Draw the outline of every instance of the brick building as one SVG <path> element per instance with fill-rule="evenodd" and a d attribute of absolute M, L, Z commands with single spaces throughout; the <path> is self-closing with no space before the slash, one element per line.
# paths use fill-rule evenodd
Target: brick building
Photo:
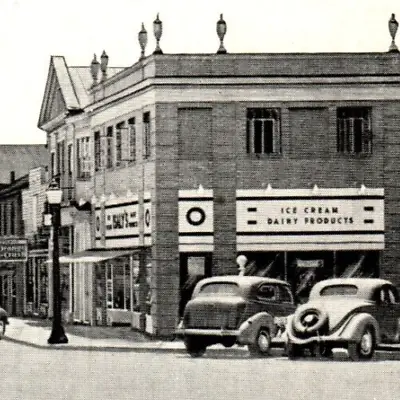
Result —
<path fill-rule="evenodd" d="M 68 187 L 75 187 L 70 200 L 87 209 L 71 220 L 74 234 L 74 254 L 60 261 L 69 263 L 74 281 L 75 307 L 84 307 L 79 318 L 91 323 L 131 322 L 133 326 L 157 335 L 170 335 L 178 320 L 190 283 L 202 276 L 237 273 L 237 256 L 245 255 L 247 273 L 275 276 L 290 280 L 299 297 L 306 297 L 311 284 L 316 280 L 332 276 L 384 276 L 400 284 L 400 276 L 397 271 L 400 216 L 398 208 L 399 188 L 396 177 L 400 146 L 397 136 L 400 111 L 400 55 L 395 51 L 376 53 L 261 54 L 226 54 L 222 46 L 216 54 L 163 54 L 158 51 L 123 69 L 110 69 L 104 52 L 100 66 L 95 59 L 90 68 L 68 67 L 64 60 L 53 56 L 38 126 L 47 131 L 53 174 L 71 178 Z M 83 90 L 72 90 L 78 85 L 74 73 L 86 73 Z M 85 101 L 70 99 L 78 93 Z"/>

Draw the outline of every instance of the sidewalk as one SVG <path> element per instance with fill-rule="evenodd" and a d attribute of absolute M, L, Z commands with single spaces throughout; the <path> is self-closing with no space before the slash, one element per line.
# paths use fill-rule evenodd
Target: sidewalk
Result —
<path fill-rule="evenodd" d="M 16 318 L 12 317 L 9 324 L 6 329 L 6 333 L 3 339 L 27 346 L 50 350 L 124 351 L 145 352 L 165 352 L 186 353 L 185 347 L 181 339 L 177 339 L 170 341 L 164 341 L 157 339 L 153 339 L 139 332 L 133 330 L 129 327 L 108 327 L 75 325 L 69 324 L 64 326 L 69 342 L 68 344 L 50 345 L 47 342 L 51 332 L 51 320 Z M 207 353 L 217 351 L 244 356 L 248 356 L 247 346 L 227 348 L 221 345 L 215 345 L 207 348 Z M 394 345 L 382 345 L 379 350 L 388 351 L 400 351 L 400 344 Z M 281 352 L 278 348 L 274 351 Z"/>
<path fill-rule="evenodd" d="M 134 331 L 129 327 L 106 327 L 74 325 L 63 325 L 68 339 L 68 344 L 50 345 L 47 342 L 51 332 L 51 321 L 47 320 L 42 320 L 19 318 L 11 317 L 9 326 L 7 325 L 5 336 L 2 339 L 28 346 L 50 350 L 74 350 L 127 351 L 146 352 L 153 351 L 186 353 L 184 345 L 182 341 L 178 339 L 171 341 L 164 341 L 150 338 L 138 332 Z M 247 347 L 235 347 L 227 349 L 221 345 L 215 345 L 207 349 L 207 351 L 219 351 L 224 350 L 241 354 L 246 353 Z"/>

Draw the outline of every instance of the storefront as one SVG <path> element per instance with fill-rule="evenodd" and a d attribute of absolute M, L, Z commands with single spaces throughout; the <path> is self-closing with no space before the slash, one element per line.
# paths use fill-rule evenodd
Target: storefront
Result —
<path fill-rule="evenodd" d="M 25 314 L 29 316 L 37 316 L 45 318 L 48 316 L 49 296 L 48 259 L 48 250 L 29 250 L 29 256 L 26 267 L 26 295 Z"/>
<path fill-rule="evenodd" d="M 0 305 L 11 315 L 22 315 L 23 311 L 24 285 L 24 280 L 25 268 L 27 260 L 27 241 L 24 239 L 14 239 L 0 238 Z"/>
<path fill-rule="evenodd" d="M 379 276 L 379 269 L 381 252 L 384 248 L 384 189 L 367 188 L 341 189 L 322 189 L 315 187 L 311 189 L 297 189 L 237 190 L 237 253 L 246 256 L 245 274 L 277 277 L 289 281 L 300 301 L 306 299 L 313 284 L 322 279 L 333 277 Z"/>
<path fill-rule="evenodd" d="M 139 246 L 140 231 L 138 222 L 139 204 L 137 197 L 131 196 L 127 198 L 115 198 L 96 206 L 94 210 L 95 230 L 95 247 L 80 251 L 60 258 L 61 263 L 70 265 L 72 281 L 72 313 L 75 322 L 102 325 L 114 325 L 127 324 L 139 329 L 142 323 L 141 318 L 146 324 L 146 330 L 151 331 L 152 327 L 151 308 L 151 262 L 151 251 L 150 196 L 145 197 L 143 216 L 147 216 L 144 229 L 144 246 Z M 140 306 L 140 286 L 139 267 L 142 254 L 144 266 L 146 266 L 144 283 L 145 299 L 143 296 L 143 307 Z"/>

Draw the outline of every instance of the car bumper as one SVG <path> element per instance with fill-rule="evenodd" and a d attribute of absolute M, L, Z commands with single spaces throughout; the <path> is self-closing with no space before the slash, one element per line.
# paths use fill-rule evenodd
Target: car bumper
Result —
<path fill-rule="evenodd" d="M 192 335 L 207 336 L 230 337 L 238 337 L 240 333 L 239 330 L 216 329 L 207 329 L 187 328 L 177 328 L 175 332 L 177 336 L 185 336 Z"/>

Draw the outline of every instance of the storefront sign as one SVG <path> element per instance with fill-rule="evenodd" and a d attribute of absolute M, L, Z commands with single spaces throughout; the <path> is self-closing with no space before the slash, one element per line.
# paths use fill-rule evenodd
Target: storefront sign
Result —
<path fill-rule="evenodd" d="M 96 207 L 95 215 L 96 240 L 100 242 L 103 230 L 104 230 L 106 242 L 106 247 L 116 247 L 135 246 L 139 245 L 140 230 L 139 221 L 139 209 L 140 205 L 136 195 L 136 198 L 128 201 L 124 198 L 111 200 L 104 205 L 104 228 L 102 225 L 102 207 Z M 144 198 L 143 225 L 143 230 L 145 238 L 145 245 L 151 245 L 151 200 L 147 193 Z"/>
<path fill-rule="evenodd" d="M 181 251 L 212 251 L 213 247 L 213 194 L 212 190 L 179 190 L 179 242 Z"/>
<path fill-rule="evenodd" d="M 305 260 L 297 259 L 296 261 L 297 267 L 302 268 L 322 268 L 324 265 L 324 261 L 322 260 Z"/>
<path fill-rule="evenodd" d="M 368 189 L 360 193 L 360 189 L 319 189 L 317 193 L 312 190 L 293 190 L 274 189 L 269 191 L 255 190 L 239 190 L 237 197 L 237 227 L 238 243 L 256 243 L 263 244 L 291 243 L 291 249 L 295 248 L 296 241 L 300 250 L 305 243 L 320 243 L 326 247 L 331 243 L 335 243 L 335 248 L 339 250 L 338 243 L 351 242 L 357 249 L 357 244 L 373 243 L 372 247 L 383 247 L 384 239 L 384 196 L 383 189 Z"/>
<path fill-rule="evenodd" d="M 27 261 L 27 241 L 24 239 L 0 239 L 0 262 L 23 262 Z"/>

